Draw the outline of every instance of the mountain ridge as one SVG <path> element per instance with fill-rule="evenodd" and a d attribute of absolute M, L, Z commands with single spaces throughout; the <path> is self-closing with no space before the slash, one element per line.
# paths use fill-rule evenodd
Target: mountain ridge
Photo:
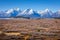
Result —
<path fill-rule="evenodd" d="M 24 18 L 28 17 L 26 18 L 33 18 L 31 19 L 36 18 L 56 18 L 54 17 L 59 18 L 60 18 L 60 11 L 54 12 L 54 14 L 51 10 L 47 9 L 46 9 L 42 11 L 35 11 L 32 9 L 27 9 L 23 10 L 23 11 L 18 8 L 13 8 L 15 9 L 11 9 L 4 11 L 0 11 L 0 18 L 22 18 L 20 17 Z"/>

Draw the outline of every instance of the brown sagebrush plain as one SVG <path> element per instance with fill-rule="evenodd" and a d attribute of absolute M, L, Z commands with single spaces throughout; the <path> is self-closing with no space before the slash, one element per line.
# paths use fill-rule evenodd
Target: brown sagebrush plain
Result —
<path fill-rule="evenodd" d="M 60 19 L 4 19 L 6 20 L 0 19 L 0 32 L 1 30 L 0 35 L 0 39 L 3 40 L 14 40 L 12 39 L 16 40 L 60 40 Z M 12 38 L 13 35 L 15 37 Z M 4 35 L 3 36 L 3 34 L 4 34 Z M 10 36 L 11 36 L 12 37 L 10 37 Z M 4 38 L 1 38 L 2 37 Z M 23 39 L 21 39 L 21 38 L 22 38 Z"/>

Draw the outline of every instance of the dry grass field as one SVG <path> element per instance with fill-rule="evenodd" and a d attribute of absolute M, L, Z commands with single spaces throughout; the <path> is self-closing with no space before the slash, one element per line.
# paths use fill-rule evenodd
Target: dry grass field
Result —
<path fill-rule="evenodd" d="M 0 19 L 0 40 L 60 40 L 60 19 L 7 19 L 3 20 L 5 19 Z M 3 37 L 3 38 L 2 39 L 2 37 Z"/>

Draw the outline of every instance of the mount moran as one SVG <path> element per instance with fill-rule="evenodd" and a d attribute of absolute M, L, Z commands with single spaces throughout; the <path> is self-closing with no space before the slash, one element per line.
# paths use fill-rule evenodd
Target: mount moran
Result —
<path fill-rule="evenodd" d="M 15 9 L 11 9 L 4 11 L 0 11 L 0 18 L 30 18 L 28 19 L 32 18 L 31 19 L 44 18 L 60 18 L 60 10 L 56 12 L 53 13 L 51 10 L 47 9 L 46 9 L 42 11 L 35 11 L 31 9 L 27 9 L 23 10 L 23 11 L 18 8 L 13 8 Z"/>

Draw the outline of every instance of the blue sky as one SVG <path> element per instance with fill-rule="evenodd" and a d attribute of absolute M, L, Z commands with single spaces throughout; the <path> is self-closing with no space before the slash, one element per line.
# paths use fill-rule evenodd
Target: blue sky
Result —
<path fill-rule="evenodd" d="M 30 8 L 34 10 L 43 10 L 47 8 L 53 11 L 55 11 L 60 10 L 60 0 L 0 0 L 0 10 L 6 10 L 12 8 L 20 8 L 22 10 Z"/>

